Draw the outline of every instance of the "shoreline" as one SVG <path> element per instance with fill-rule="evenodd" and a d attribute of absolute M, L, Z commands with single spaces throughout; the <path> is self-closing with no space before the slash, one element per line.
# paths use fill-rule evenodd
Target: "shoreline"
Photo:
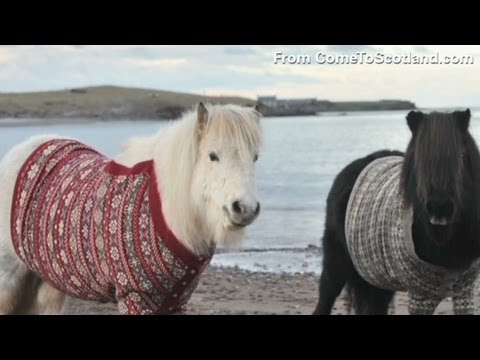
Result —
<path fill-rule="evenodd" d="M 60 116 L 56 115 L 49 117 L 40 114 L 36 116 L 29 114 L 27 117 L 20 116 L 16 117 L 12 116 L 0 117 L 0 128 L 20 127 L 39 126 L 47 126 L 78 124 L 103 123 L 116 122 L 132 122 L 136 121 L 155 122 L 166 122 L 174 120 L 177 117 L 162 117 L 128 116 L 90 116 L 78 117 Z M 356 114 L 364 112 L 377 112 L 402 111 L 402 109 L 379 109 L 365 110 L 338 111 L 323 111 L 312 113 L 293 113 L 263 114 L 264 118 L 304 117 L 313 116 L 321 117 L 326 116 L 336 116 L 341 117 L 352 114 Z"/>
<path fill-rule="evenodd" d="M 97 123 L 107 123 L 115 121 L 116 122 L 124 121 L 125 122 L 144 121 L 149 122 L 162 122 L 171 121 L 168 119 L 144 119 L 140 118 L 136 119 L 128 118 L 63 118 L 32 118 L 0 118 L 0 128 L 32 127 L 37 126 L 47 126 L 64 125 L 79 125 Z"/>
<path fill-rule="evenodd" d="M 252 272 L 233 267 L 220 267 L 210 266 L 201 277 L 200 282 L 187 305 L 187 315 L 310 315 L 315 308 L 318 298 L 318 275 L 310 273 L 295 274 Z M 102 304 L 95 302 L 68 298 L 62 314 L 69 315 L 118 315 L 116 304 Z M 389 312 L 391 314 L 404 315 L 408 314 L 406 293 L 397 293 Z M 345 301 L 345 292 L 341 293 L 332 310 L 332 315 L 347 315 L 348 306 Z M 451 299 L 445 299 L 438 307 L 435 314 L 442 315 L 452 314 L 452 304 Z M 475 288 L 475 314 L 480 314 L 480 281 L 477 281 Z"/>

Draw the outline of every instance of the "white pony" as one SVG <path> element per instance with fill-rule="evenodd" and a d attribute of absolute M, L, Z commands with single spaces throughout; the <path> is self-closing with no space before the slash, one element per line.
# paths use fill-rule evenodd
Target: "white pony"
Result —
<path fill-rule="evenodd" d="M 115 161 L 128 168 L 147 160 L 153 161 L 164 220 L 175 237 L 193 254 L 201 258 L 218 245 L 233 247 L 240 246 L 245 227 L 256 219 L 260 210 L 255 181 L 255 166 L 262 140 L 262 132 L 260 124 L 260 115 L 256 109 L 231 105 L 204 105 L 200 103 L 196 110 L 187 112 L 180 120 L 172 122 L 168 128 L 150 137 L 139 137 L 129 140 Z M 32 272 L 19 257 L 12 242 L 11 221 L 12 202 L 17 176 L 26 160 L 38 147 L 59 136 L 37 136 L 17 145 L 6 154 L 0 164 L 0 313 L 61 313 L 65 295 Z"/>

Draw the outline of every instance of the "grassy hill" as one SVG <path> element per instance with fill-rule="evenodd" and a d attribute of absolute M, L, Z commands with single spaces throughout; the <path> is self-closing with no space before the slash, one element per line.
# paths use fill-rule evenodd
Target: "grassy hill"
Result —
<path fill-rule="evenodd" d="M 254 106 L 257 101 L 239 97 L 213 97 L 166 91 L 118 87 L 114 86 L 99 86 L 59 91 L 20 93 L 0 93 L 0 118 L 98 118 L 109 119 L 113 118 L 150 119 L 172 118 L 178 116 L 184 109 L 192 106 L 201 101 L 216 103 L 232 103 L 243 105 Z"/>
<path fill-rule="evenodd" d="M 200 101 L 223 104 L 230 103 L 246 106 L 255 106 L 256 100 L 239 97 L 213 97 L 184 93 L 156 90 L 110 86 L 89 87 L 56 91 L 21 93 L 0 93 L 0 118 L 49 119 L 54 122 L 59 119 L 170 119 L 178 117 L 185 109 L 193 106 Z M 260 110 L 264 116 L 290 116 L 313 115 L 320 112 L 337 111 L 386 110 L 415 109 L 415 104 L 408 101 L 393 100 L 346 102 L 333 102 L 326 100 L 317 100 L 314 104 L 293 106 L 289 107 L 269 108 L 260 103 Z"/>

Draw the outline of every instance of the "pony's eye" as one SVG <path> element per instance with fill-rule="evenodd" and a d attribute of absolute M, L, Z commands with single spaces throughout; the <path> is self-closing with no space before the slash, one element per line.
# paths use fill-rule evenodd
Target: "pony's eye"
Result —
<path fill-rule="evenodd" d="M 213 161 L 219 161 L 219 159 L 216 153 L 214 152 L 210 152 L 212 153 L 209 153 L 210 160 Z"/>
<path fill-rule="evenodd" d="M 254 162 L 256 162 L 258 159 L 258 154 L 255 154 L 254 158 Z"/>

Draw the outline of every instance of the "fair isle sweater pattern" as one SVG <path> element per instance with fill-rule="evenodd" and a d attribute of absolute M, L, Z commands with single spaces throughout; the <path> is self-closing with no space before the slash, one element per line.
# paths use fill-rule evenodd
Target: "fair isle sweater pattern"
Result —
<path fill-rule="evenodd" d="M 416 254 L 412 237 L 413 209 L 404 207 L 400 186 L 400 180 L 403 157 L 392 156 L 375 160 L 364 169 L 357 179 L 349 199 L 346 212 L 345 231 L 348 250 L 355 268 L 361 277 L 371 284 L 379 288 L 395 291 L 407 291 L 409 295 L 409 312 L 413 314 L 431 314 L 442 300 L 447 297 L 453 297 L 454 314 L 474 314 L 473 287 L 480 270 L 480 260 L 475 261 L 471 266 L 465 269 L 451 270 L 422 261 Z"/>
<path fill-rule="evenodd" d="M 168 227 L 163 216 L 153 160 L 142 162 L 131 168 L 125 167 L 107 158 L 88 146 L 76 141 L 59 139 L 45 142 L 29 156 L 18 175 L 11 209 L 11 230 L 14 247 L 18 255 L 32 271 L 54 287 L 73 297 L 104 302 L 117 302 L 120 314 L 167 314 L 184 312 L 187 303 L 198 283 L 200 275 L 208 265 L 213 255 L 203 258 L 196 257 L 178 240 Z"/>

